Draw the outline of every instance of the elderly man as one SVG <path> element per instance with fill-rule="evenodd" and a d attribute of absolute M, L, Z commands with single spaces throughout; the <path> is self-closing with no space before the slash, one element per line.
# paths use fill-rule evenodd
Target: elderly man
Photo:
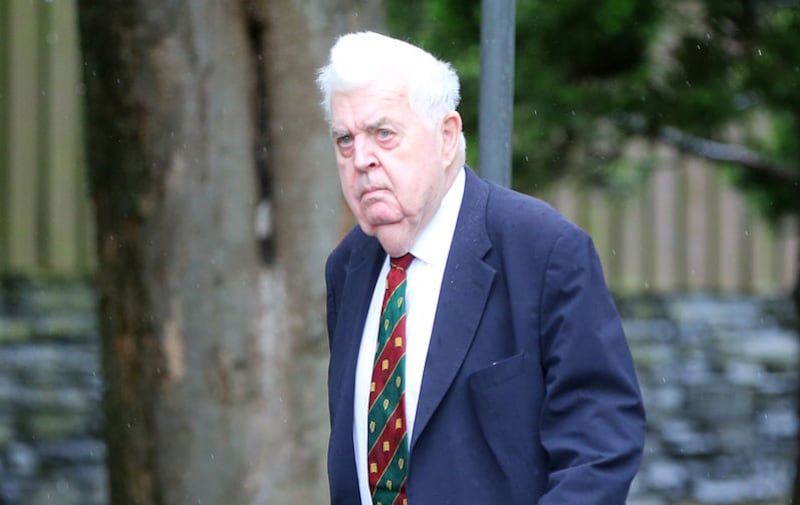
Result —
<path fill-rule="evenodd" d="M 465 143 L 458 111 L 459 81 L 452 67 L 412 44 L 370 32 L 348 34 L 338 39 L 317 78 L 333 140 L 343 194 L 358 223 L 331 254 L 326 265 L 328 327 L 330 343 L 329 396 L 331 427 L 328 460 L 331 500 L 333 505 L 416 505 L 475 504 L 606 505 L 623 504 L 642 455 L 645 421 L 635 371 L 616 309 L 605 283 L 599 261 L 589 236 L 541 201 L 483 181 L 465 166 Z"/>

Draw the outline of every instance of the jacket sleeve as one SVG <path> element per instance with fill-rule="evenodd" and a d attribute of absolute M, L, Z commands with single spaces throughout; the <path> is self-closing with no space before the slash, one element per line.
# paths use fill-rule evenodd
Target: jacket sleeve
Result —
<path fill-rule="evenodd" d="M 547 491 L 540 500 L 539 505 L 561 505 L 569 503 L 588 505 L 624 505 L 631 482 L 639 467 L 644 442 L 645 416 L 633 363 L 616 307 L 606 285 L 598 257 L 590 238 L 578 227 L 568 226 L 555 241 L 547 261 L 540 310 L 540 330 L 545 381 L 545 398 L 541 421 L 541 441 L 549 457 Z"/>

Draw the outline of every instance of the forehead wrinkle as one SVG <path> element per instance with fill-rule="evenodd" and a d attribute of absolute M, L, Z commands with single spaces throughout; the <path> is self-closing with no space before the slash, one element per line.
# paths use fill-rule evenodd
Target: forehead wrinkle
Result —
<path fill-rule="evenodd" d="M 330 121 L 332 134 L 348 135 L 360 131 L 370 131 L 388 124 L 399 130 L 404 130 L 401 119 L 392 116 L 398 112 L 397 108 L 403 110 L 406 106 L 413 112 L 404 86 L 379 80 L 369 85 L 348 90 L 342 90 L 334 93 L 332 103 L 338 102 L 341 109 L 341 114 L 333 113 Z M 387 107 L 395 112 L 387 113 Z"/>

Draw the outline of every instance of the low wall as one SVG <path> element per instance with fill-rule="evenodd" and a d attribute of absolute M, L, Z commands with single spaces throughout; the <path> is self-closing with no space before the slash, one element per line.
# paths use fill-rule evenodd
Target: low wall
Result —
<path fill-rule="evenodd" d="M 0 286 L 0 504 L 17 505 L 105 505 L 108 501 L 105 466 L 105 447 L 101 440 L 102 419 L 101 406 L 102 385 L 99 362 L 99 343 L 94 310 L 95 298 L 88 282 L 40 282 L 6 280 Z"/>
<path fill-rule="evenodd" d="M 639 375 L 648 414 L 648 438 L 642 468 L 633 485 L 627 505 L 710 504 L 731 505 L 787 503 L 793 472 L 794 435 L 798 424 L 795 408 L 797 394 L 798 340 L 792 329 L 793 312 L 788 300 L 746 297 L 689 296 L 623 298 L 619 304 Z M 101 440 L 102 421 L 98 334 L 94 312 L 95 296 L 89 282 L 40 282 L 25 280 L 0 282 L 0 505 L 107 505 L 108 499 L 104 444 Z"/>

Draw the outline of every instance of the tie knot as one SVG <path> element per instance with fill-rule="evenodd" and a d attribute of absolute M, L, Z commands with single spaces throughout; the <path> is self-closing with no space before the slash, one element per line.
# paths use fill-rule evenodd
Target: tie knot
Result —
<path fill-rule="evenodd" d="M 407 269 L 411 262 L 413 261 L 414 257 L 411 253 L 407 253 L 399 257 L 390 257 L 390 264 L 393 268 L 397 268 L 403 270 Z"/>

